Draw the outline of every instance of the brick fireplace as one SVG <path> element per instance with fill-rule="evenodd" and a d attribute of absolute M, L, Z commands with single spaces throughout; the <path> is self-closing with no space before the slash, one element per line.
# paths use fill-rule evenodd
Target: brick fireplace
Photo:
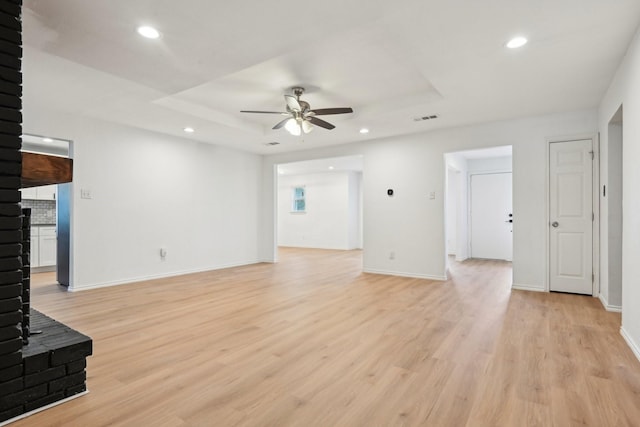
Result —
<path fill-rule="evenodd" d="M 30 215 L 28 210 L 23 213 L 21 206 L 22 168 L 21 138 L 22 132 L 22 76 L 21 72 L 22 52 L 22 27 L 21 18 L 22 0 L 0 0 L 0 423 L 79 394 L 86 390 L 86 357 L 92 353 L 92 342 L 90 338 L 62 324 L 31 308 L 29 242 Z"/>

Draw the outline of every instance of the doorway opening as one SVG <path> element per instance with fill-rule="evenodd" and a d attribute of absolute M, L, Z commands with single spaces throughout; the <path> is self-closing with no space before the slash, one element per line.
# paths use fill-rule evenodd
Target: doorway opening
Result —
<path fill-rule="evenodd" d="M 279 247 L 348 250 L 359 250 L 363 248 L 363 200 L 362 191 L 363 155 L 342 157 L 319 159 L 277 165 L 276 202 L 276 255 Z"/>
<path fill-rule="evenodd" d="M 58 284 L 68 287 L 70 276 L 70 235 L 71 183 L 66 183 L 26 188 L 21 190 L 22 196 L 22 207 L 31 209 L 30 248 L 30 264 L 32 276 L 32 282 L 36 284 L 42 282 L 34 275 L 49 273 L 43 282 L 52 283 L 54 274 Z M 72 141 L 61 138 L 29 134 L 22 134 L 22 151 L 68 158 L 72 157 Z"/>
<path fill-rule="evenodd" d="M 445 154 L 446 168 L 446 185 L 445 222 L 447 266 L 453 261 L 463 261 L 469 258 L 512 260 L 513 235 L 512 184 L 512 145 L 449 153 Z"/>

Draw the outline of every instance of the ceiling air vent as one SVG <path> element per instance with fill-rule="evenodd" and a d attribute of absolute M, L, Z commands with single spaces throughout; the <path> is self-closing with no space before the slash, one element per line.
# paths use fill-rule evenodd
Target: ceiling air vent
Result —
<path fill-rule="evenodd" d="M 280 144 L 279 142 L 273 141 L 275 142 L 271 142 L 265 143 L 265 145 L 270 146 L 275 146 Z"/>
<path fill-rule="evenodd" d="M 415 117 L 413 120 L 417 122 L 422 121 L 436 119 L 439 117 L 436 115 L 427 115 L 429 116 Z"/>

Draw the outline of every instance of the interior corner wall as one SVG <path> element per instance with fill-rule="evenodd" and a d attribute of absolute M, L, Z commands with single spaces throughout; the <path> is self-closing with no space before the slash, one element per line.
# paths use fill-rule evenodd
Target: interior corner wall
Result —
<path fill-rule="evenodd" d="M 447 255 L 456 255 L 457 251 L 457 239 L 458 217 L 458 200 L 461 175 L 459 171 L 449 168 L 447 171 L 447 203 L 446 209 L 447 245 Z"/>
<path fill-rule="evenodd" d="M 468 204 L 469 200 L 468 193 L 468 164 L 467 159 L 456 153 L 448 153 L 446 156 L 446 164 L 458 171 L 458 184 L 456 206 L 457 211 L 456 216 L 456 222 L 457 226 L 456 233 L 456 261 L 463 261 L 469 258 L 469 238 L 468 234 L 469 224 L 469 215 Z"/>
<path fill-rule="evenodd" d="M 29 133 L 54 136 L 73 140 L 74 174 L 72 188 L 71 244 L 73 261 L 70 291 L 258 262 L 258 237 L 260 200 L 261 156 L 147 131 L 53 111 L 38 110 L 33 106 L 25 111 L 24 130 Z M 80 198 L 80 189 L 90 190 L 92 199 Z M 167 248 L 166 259 L 160 258 L 160 248 Z"/>
<path fill-rule="evenodd" d="M 305 160 L 352 155 L 363 155 L 364 162 L 363 177 L 364 240 L 363 269 L 370 272 L 436 279 L 444 279 L 446 275 L 446 249 L 444 223 L 444 199 L 446 168 L 444 153 L 512 144 L 513 151 L 514 216 L 519 220 L 514 225 L 514 256 L 513 263 L 514 285 L 525 288 L 545 290 L 547 278 L 546 242 L 547 226 L 546 216 L 547 140 L 554 137 L 594 135 L 597 127 L 597 111 L 589 110 L 474 125 L 308 150 L 265 156 L 263 160 L 262 214 L 263 226 L 260 243 L 261 259 L 275 260 L 274 222 L 275 218 L 275 192 L 273 175 L 274 165 Z M 394 189 L 394 197 L 387 196 L 388 188 Z M 431 192 L 435 192 L 435 199 L 430 198 Z"/>
<path fill-rule="evenodd" d="M 295 175 L 284 175 L 278 177 L 278 244 L 282 246 L 347 250 L 356 248 L 359 225 L 357 182 L 355 172 L 324 172 Z M 292 188 L 304 185 L 306 196 L 306 213 L 291 213 Z"/>
<path fill-rule="evenodd" d="M 621 124 L 609 124 L 608 129 L 608 157 L 607 161 L 608 167 L 608 179 L 606 195 L 601 196 L 607 201 L 603 204 L 607 209 L 606 216 L 600 214 L 607 228 L 608 240 L 606 244 L 607 262 L 605 262 L 607 271 L 601 273 L 601 278 L 606 277 L 606 283 L 601 284 L 601 289 L 605 291 L 603 295 L 608 307 L 621 307 L 622 299 L 622 246 L 623 230 L 622 199 L 623 183 L 622 179 L 623 139 L 623 129 Z"/>
<path fill-rule="evenodd" d="M 623 167 L 623 206 L 622 273 L 622 323 L 621 332 L 635 353 L 640 359 L 640 283 L 638 279 L 640 275 L 640 238 L 640 185 L 640 170 L 637 166 L 640 160 L 640 32 L 638 30 L 599 107 L 598 122 L 601 138 L 601 152 L 606 153 L 609 147 L 608 132 L 608 124 L 620 106 L 623 105 L 623 141 L 624 146 Z M 602 226 L 601 242 L 608 240 L 608 229 Z M 607 173 L 601 173 L 601 185 L 607 185 Z M 600 192 L 600 204 L 607 204 L 607 198 Z M 608 253 L 601 253 L 601 262 L 608 259 Z M 606 159 L 602 159 L 601 170 L 606 168 Z"/>
<path fill-rule="evenodd" d="M 348 225 L 349 238 L 348 249 L 362 249 L 361 238 L 361 219 L 362 215 L 361 208 L 361 172 L 348 172 L 348 210 L 349 214 Z"/>

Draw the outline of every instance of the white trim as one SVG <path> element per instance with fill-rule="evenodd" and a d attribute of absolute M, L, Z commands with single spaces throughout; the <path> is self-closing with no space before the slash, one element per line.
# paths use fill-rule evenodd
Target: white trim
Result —
<path fill-rule="evenodd" d="M 0 422 L 0 427 L 2 427 L 12 423 L 23 419 L 35 414 L 67 402 L 88 394 L 90 392 L 87 390 L 82 392 L 47 405 L 36 409 L 32 411 L 22 414 L 18 416 L 2 422 Z"/>
<path fill-rule="evenodd" d="M 537 292 L 547 292 L 548 290 L 543 287 L 538 287 L 530 285 L 518 284 L 513 283 L 511 287 L 512 290 L 532 291 Z"/>
<path fill-rule="evenodd" d="M 145 281 L 180 276 L 190 274 L 219 270 L 229 268 L 245 266 L 266 262 L 270 263 L 273 261 L 265 261 L 255 260 L 246 262 L 232 263 L 201 268 L 171 272 L 153 275 L 141 276 L 119 280 L 99 283 L 76 287 L 69 287 L 68 292 L 75 292 L 101 288 L 115 286 L 130 284 Z"/>
<path fill-rule="evenodd" d="M 626 342 L 638 360 L 640 361 L 640 346 L 638 346 L 638 345 L 624 328 L 623 325 L 620 329 L 620 332 Z"/>
<path fill-rule="evenodd" d="M 600 210 L 600 133 L 598 132 L 592 140 L 592 149 L 594 153 L 594 160 L 592 166 L 592 210 L 594 217 L 592 224 L 592 268 L 593 278 L 592 289 L 593 297 L 598 297 L 600 294 Z"/>
<path fill-rule="evenodd" d="M 387 275 L 403 277 L 425 279 L 439 281 L 446 281 L 448 280 L 446 276 L 442 276 L 422 274 L 392 271 L 386 270 L 370 269 L 364 268 L 363 271 L 365 273 Z"/>
<path fill-rule="evenodd" d="M 621 313 L 622 311 L 622 307 L 620 306 L 610 305 L 606 299 L 603 294 L 599 294 L 598 297 L 599 299 L 606 311 L 610 312 L 614 312 Z"/>

